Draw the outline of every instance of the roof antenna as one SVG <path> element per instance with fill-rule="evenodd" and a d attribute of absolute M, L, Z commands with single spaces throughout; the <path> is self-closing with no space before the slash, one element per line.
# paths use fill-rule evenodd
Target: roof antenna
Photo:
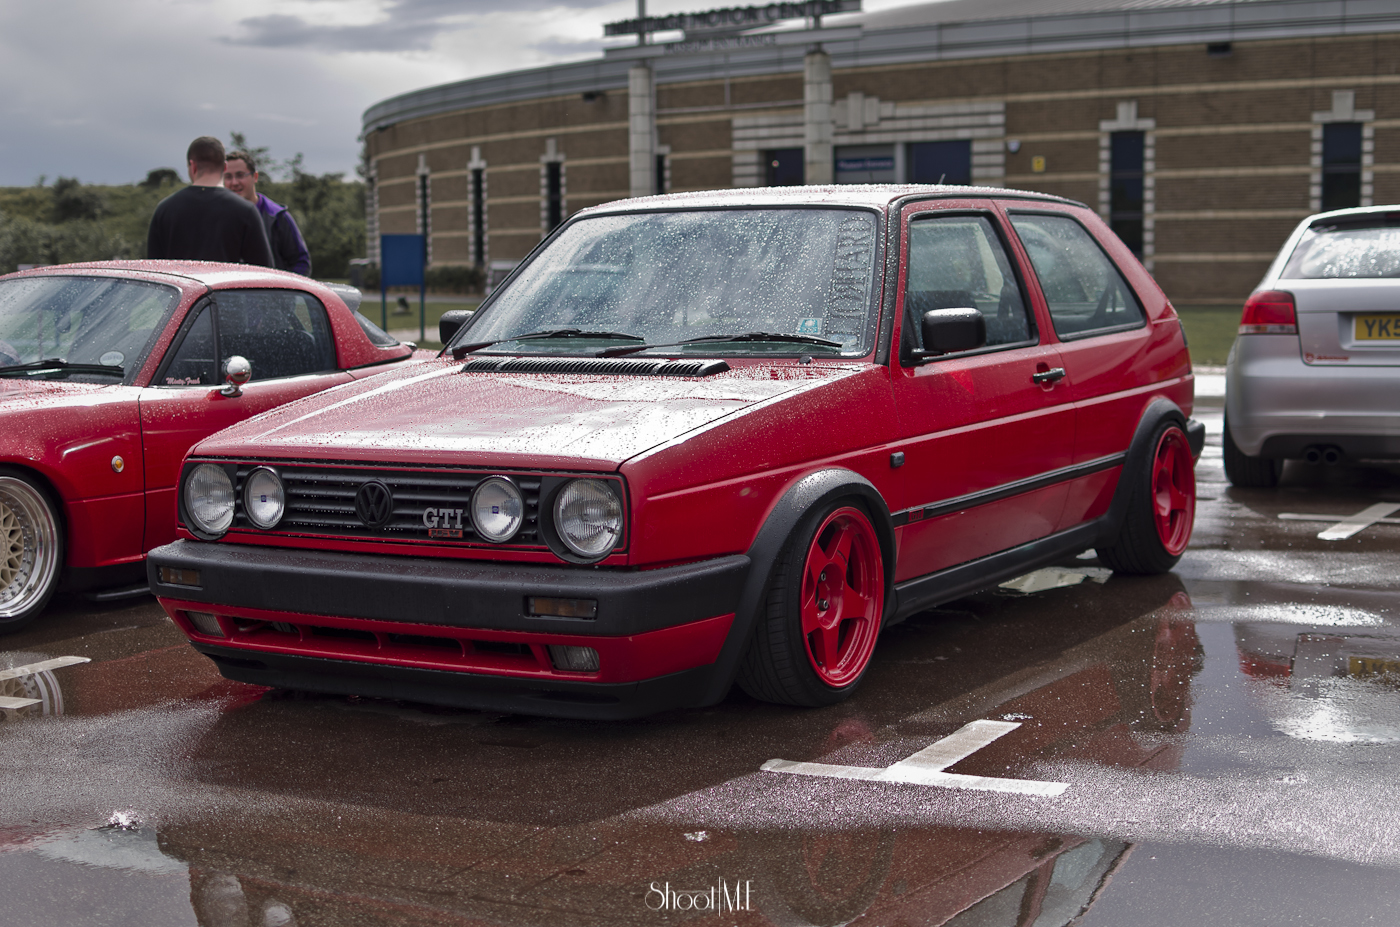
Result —
<path fill-rule="evenodd" d="M 940 185 L 942 184 L 946 176 L 946 172 L 940 174 L 940 177 L 937 183 Z"/>

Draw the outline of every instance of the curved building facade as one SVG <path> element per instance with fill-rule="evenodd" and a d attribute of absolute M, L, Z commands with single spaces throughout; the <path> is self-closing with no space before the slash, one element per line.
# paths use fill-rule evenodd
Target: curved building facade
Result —
<path fill-rule="evenodd" d="M 681 41 L 610 48 L 600 58 L 457 82 L 393 97 L 367 109 L 362 127 L 371 170 L 368 206 L 372 261 L 379 233 L 427 233 L 432 265 L 479 264 L 499 278 L 572 211 L 618 198 L 652 193 L 792 183 L 935 182 L 1007 186 L 1063 195 L 1095 206 L 1140 255 L 1171 297 L 1181 304 L 1235 301 L 1248 294 L 1297 220 L 1319 209 L 1400 201 L 1400 0 L 947 0 L 875 13 L 853 13 L 744 31 L 692 30 Z"/>

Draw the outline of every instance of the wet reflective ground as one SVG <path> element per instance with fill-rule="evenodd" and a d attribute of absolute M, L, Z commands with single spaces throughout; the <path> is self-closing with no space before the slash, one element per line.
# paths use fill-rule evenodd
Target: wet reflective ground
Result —
<path fill-rule="evenodd" d="M 801 711 L 758 704 L 737 693 L 719 707 L 624 723 L 567 722 L 271 691 L 222 680 L 148 601 L 104 607 L 67 599 L 33 630 L 0 640 L 0 669 L 80 656 L 92 662 L 0 676 L 0 697 L 29 705 L 0 711 L 0 922 L 30 925 L 614 925 L 973 925 L 1386 924 L 1400 920 L 1400 624 L 1396 609 L 1400 524 L 1376 523 L 1341 541 L 1316 537 L 1332 523 L 1278 515 L 1340 518 L 1400 497 L 1400 469 L 1290 467 L 1278 491 L 1234 491 L 1220 472 L 1219 411 L 1205 411 L 1211 441 L 1197 471 L 1202 498 L 1194 547 L 1173 575 L 1146 579 L 1105 576 L 1094 559 L 1071 560 L 1029 594 L 1000 590 L 951 604 L 888 630 L 858 697 L 831 710 Z"/>

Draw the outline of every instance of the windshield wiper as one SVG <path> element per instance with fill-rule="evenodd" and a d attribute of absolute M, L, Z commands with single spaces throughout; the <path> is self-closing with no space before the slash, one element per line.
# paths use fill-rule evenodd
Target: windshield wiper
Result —
<path fill-rule="evenodd" d="M 537 340 L 556 338 L 587 338 L 613 340 L 625 340 L 641 342 L 645 340 L 639 336 L 627 333 L 604 331 L 591 331 L 574 328 L 558 328 L 543 330 L 496 340 L 459 345 L 452 349 L 453 360 L 461 360 L 465 355 L 494 345 L 516 341 Z"/>
<path fill-rule="evenodd" d="M 622 356 L 654 348 L 672 347 L 702 343 L 769 342 L 807 344 L 840 349 L 844 347 L 842 343 L 823 338 L 807 335 L 755 331 L 737 334 L 709 335 L 670 343 L 654 344 L 630 345 L 604 349 L 595 355 L 599 357 L 611 357 Z"/>
<path fill-rule="evenodd" d="M 52 371 L 60 371 L 68 373 L 87 373 L 120 376 L 124 375 L 124 367 L 120 365 L 111 365 L 70 363 L 60 358 L 51 358 L 25 364 L 0 366 L 0 376 L 5 376 Z"/>

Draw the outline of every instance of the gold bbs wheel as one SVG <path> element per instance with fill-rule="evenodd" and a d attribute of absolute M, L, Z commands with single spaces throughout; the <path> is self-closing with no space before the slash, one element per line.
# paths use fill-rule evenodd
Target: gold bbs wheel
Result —
<path fill-rule="evenodd" d="M 53 593 L 60 572 L 62 543 L 58 520 L 46 494 L 24 477 L 0 471 L 0 632 L 16 630 L 38 616 Z"/>

